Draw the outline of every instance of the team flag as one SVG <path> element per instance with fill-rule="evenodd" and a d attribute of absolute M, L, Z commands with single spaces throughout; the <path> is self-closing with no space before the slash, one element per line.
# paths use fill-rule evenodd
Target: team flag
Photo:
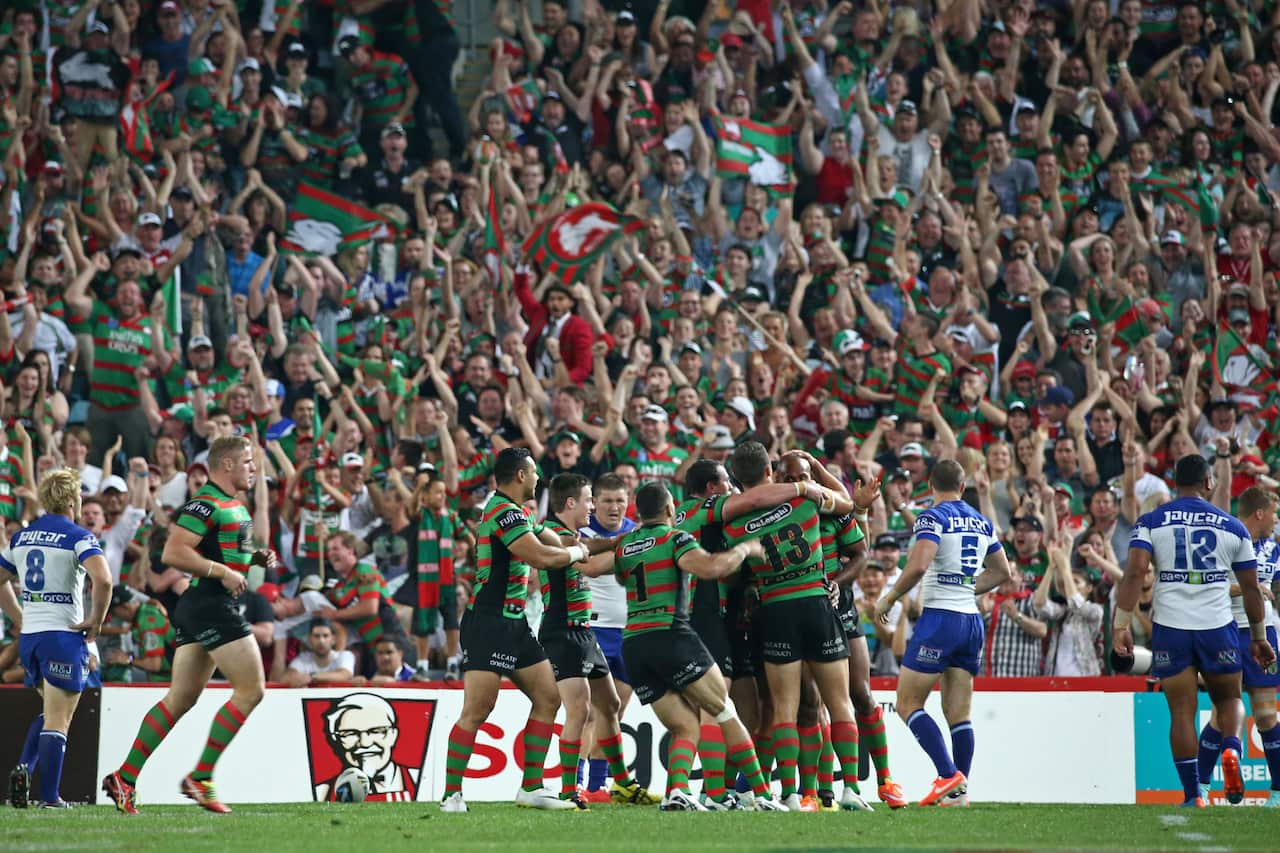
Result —
<path fill-rule="evenodd" d="M 715 116 L 714 123 L 718 138 L 717 147 L 717 171 L 722 178 L 749 178 L 751 182 L 765 187 L 776 195 L 791 192 L 794 187 L 792 172 L 793 155 L 790 129 L 783 125 L 774 125 L 743 119 Z"/>
<path fill-rule="evenodd" d="M 641 230 L 646 226 L 644 220 L 622 214 L 606 203 L 593 202 L 573 207 L 538 225 L 523 246 L 523 253 L 539 264 L 544 271 L 556 275 L 566 283 L 577 280 L 578 269 L 589 265 L 602 255 L 615 240 Z"/>
<path fill-rule="evenodd" d="M 150 163 L 154 157 L 155 149 L 151 129 L 149 110 L 151 103 L 162 93 L 171 87 L 175 78 L 171 72 L 168 77 L 159 83 L 154 91 L 139 100 L 128 103 L 122 108 L 119 119 L 121 136 L 125 152 L 140 165 Z"/>
<path fill-rule="evenodd" d="M 1219 327 L 1213 350 L 1213 374 L 1216 382 L 1226 389 L 1230 398 L 1247 410 L 1258 410 L 1275 389 L 1275 382 L 1268 365 L 1264 364 L 1252 350 L 1246 341 L 1240 338 L 1229 325 Z"/>
<path fill-rule="evenodd" d="M 499 289 L 505 279 L 503 263 L 506 253 L 505 241 L 500 222 L 500 210 L 498 206 L 494 186 L 490 186 L 481 259 L 493 287 Z"/>
<path fill-rule="evenodd" d="M 180 269 L 175 268 L 168 278 L 161 287 L 161 291 L 165 306 L 165 315 L 164 322 L 169 333 L 176 339 L 180 338 L 182 333 L 182 305 L 179 281 Z"/>
<path fill-rule="evenodd" d="M 542 93 L 535 79 L 531 77 L 527 77 L 521 82 L 512 86 L 506 90 L 506 97 L 520 124 L 528 124 L 542 103 Z"/>
<path fill-rule="evenodd" d="M 299 185 L 290 214 L 290 225 L 288 233 L 281 243 L 282 250 L 296 254 L 333 256 L 342 250 L 373 240 L 379 240 L 395 236 L 396 226 L 388 218 L 373 210 L 305 182 Z"/>

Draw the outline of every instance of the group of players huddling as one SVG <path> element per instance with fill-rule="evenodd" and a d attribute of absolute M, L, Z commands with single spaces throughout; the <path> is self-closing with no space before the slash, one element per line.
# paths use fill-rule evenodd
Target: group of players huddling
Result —
<path fill-rule="evenodd" d="M 728 466 L 702 459 L 687 473 L 688 500 L 677 507 L 664 484 L 646 482 L 634 495 L 639 524 L 625 521 L 626 498 L 602 483 L 598 513 L 590 482 L 577 474 L 559 474 L 549 485 L 549 516 L 540 524 L 524 509 L 538 486 L 538 470 L 527 449 L 504 449 L 495 460 L 496 490 L 484 507 L 478 536 L 476 585 L 462 622 L 464 709 L 449 734 L 443 812 L 466 812 L 462 783 L 477 731 L 494 708 L 502 678 L 510 678 L 533 705 L 522 735 L 523 783 L 515 803 L 541 809 L 586 810 L 593 801 L 660 806 L 665 810 L 871 810 L 857 787 L 858 736 L 869 739 L 881 801 L 895 809 L 908 802 L 890 776 L 883 718 L 870 693 L 868 657 L 850 589 L 880 483 L 857 484 L 852 495 L 820 463 L 801 451 L 782 456 L 776 472 L 763 445 L 748 441 L 733 452 Z M 1238 520 L 1207 502 L 1215 484 L 1208 462 L 1194 454 L 1177 463 L 1178 498 L 1138 520 L 1114 618 L 1115 653 L 1132 654 L 1129 624 L 1147 571 L 1155 572 L 1153 660 L 1171 711 L 1171 746 L 1188 805 L 1204 805 L 1208 776 L 1221 756 L 1227 798 L 1241 801 L 1242 669 L 1269 762 L 1280 763 L 1280 730 L 1275 721 L 1275 630 L 1258 580 L 1271 581 L 1280 555 L 1273 539 L 1278 496 L 1256 487 L 1243 493 Z M 199 696 L 216 666 L 231 680 L 232 698 L 217 711 L 197 767 L 181 783 L 182 792 L 211 812 L 230 811 L 213 793 L 213 766 L 262 696 L 264 674 L 247 625 L 234 605 L 251 563 L 271 564 L 271 553 L 252 550 L 252 524 L 239 499 L 255 476 L 254 452 L 243 437 L 216 440 L 209 455 L 210 483 L 182 508 L 162 559 L 195 579 L 173 615 L 179 638 L 171 689 L 145 717 L 124 765 L 104 779 L 104 790 L 123 812 L 137 813 L 133 788 L 146 760 Z M 902 662 L 896 709 L 935 765 L 938 775 L 919 805 L 965 806 L 975 741 L 968 708 L 985 636 L 976 598 L 1001 585 L 1011 571 L 991 522 L 962 500 L 966 474 L 958 463 L 944 459 L 930 473 L 935 505 L 918 516 L 905 568 L 874 611 L 880 621 L 918 583 L 923 607 Z M 33 722 L 12 791 L 25 806 L 32 773 L 38 769 L 40 806 L 66 807 L 58 792 L 67 731 L 87 674 L 88 648 L 108 613 L 110 570 L 94 536 L 76 524 L 81 506 L 78 475 L 61 470 L 45 477 L 38 494 L 46 514 L 14 537 L 0 555 L 0 608 L 21 625 L 20 650 L 28 684 L 42 690 L 45 711 Z M 631 692 L 654 712 L 671 733 L 666 793 L 658 799 L 631 777 L 623 757 L 619 717 Z M 562 704 L 566 716 L 559 739 L 562 791 L 544 787 L 544 764 Z M 547 605 L 537 640 L 524 613 L 531 571 L 537 569 Z M 1196 743 L 1197 675 L 1214 702 L 1214 716 Z M 951 747 L 923 705 L 939 680 Z M 589 731 L 599 755 L 579 785 L 579 758 Z M 697 799 L 688 786 L 695 753 L 702 759 L 703 790 Z M 834 762 L 843 775 L 841 797 L 834 796 Z M 88 614 L 83 603 L 86 573 L 92 590 Z M 19 577 L 21 607 L 7 581 Z M 596 764 L 613 779 L 605 792 Z M 781 799 L 775 798 L 769 778 L 780 779 Z"/>

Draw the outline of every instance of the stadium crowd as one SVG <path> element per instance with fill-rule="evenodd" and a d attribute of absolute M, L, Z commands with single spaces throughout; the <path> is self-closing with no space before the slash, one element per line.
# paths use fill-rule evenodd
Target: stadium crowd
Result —
<path fill-rule="evenodd" d="M 458 105 L 450 77 L 459 48 L 451 0 L 13 0 L 0 17 L 0 354 L 6 446 L 0 450 L 0 510 L 8 534 L 35 517 L 40 476 L 63 465 L 82 473 L 85 525 L 101 537 L 117 585 L 97 664 L 102 681 L 166 680 L 174 638 L 168 615 L 189 579 L 159 561 L 173 511 L 207 481 L 206 448 L 218 435 L 252 436 L 261 472 L 249 500 L 260 545 L 280 554 L 282 573 L 254 576 L 243 602 L 271 679 L 291 684 L 458 675 L 457 620 L 475 576 L 473 531 L 501 448 L 528 446 L 544 475 L 583 473 L 626 514 L 636 486 L 659 479 L 679 501 L 689 466 L 756 438 L 776 455 L 804 448 L 851 485 L 884 478 L 855 592 L 877 675 L 895 675 L 919 605 L 905 600 L 885 626 L 871 616 L 900 569 L 916 513 L 930 505 L 929 467 L 944 458 L 964 465 L 968 499 L 994 521 L 1019 572 L 982 604 L 990 626 L 982 674 L 1002 676 L 1103 674 L 1111 591 L 1124 570 L 1131 522 L 1170 497 L 1174 462 L 1192 452 L 1213 458 L 1224 504 L 1253 484 L 1276 487 L 1280 234 L 1273 234 L 1279 174 L 1280 8 L 1261 2 L 955 0 L 898 5 L 800 0 L 497 0 L 483 92 Z M 600 201 L 644 225 L 564 276 L 532 265 L 522 245 L 553 215 Z M 0 647 L 4 681 L 22 678 L 13 631 Z M 1134 626 L 1138 644 L 1150 635 L 1150 578 Z"/>

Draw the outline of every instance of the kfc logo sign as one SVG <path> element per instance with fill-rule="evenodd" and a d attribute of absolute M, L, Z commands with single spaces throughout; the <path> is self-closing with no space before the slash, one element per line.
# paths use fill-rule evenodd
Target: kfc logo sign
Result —
<path fill-rule="evenodd" d="M 302 699 L 314 801 L 332 801 L 336 800 L 335 783 L 340 774 L 349 768 L 363 772 L 369 781 L 368 801 L 415 801 L 437 702 L 432 699 L 388 699 L 372 693 L 359 692 L 332 699 Z"/>

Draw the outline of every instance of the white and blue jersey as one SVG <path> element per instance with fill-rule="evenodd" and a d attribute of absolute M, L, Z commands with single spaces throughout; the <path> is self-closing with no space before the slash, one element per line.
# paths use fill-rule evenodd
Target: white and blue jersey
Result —
<path fill-rule="evenodd" d="M 625 627 L 627 616 L 626 589 L 612 574 L 599 577 L 586 579 L 591 592 L 593 612 L 591 626 L 597 628 L 621 629 Z M 603 527 L 593 513 L 587 526 L 578 531 L 582 541 L 597 538 L 610 538 L 627 534 L 638 527 L 637 523 L 624 517 L 619 529 L 611 531 Z"/>
<path fill-rule="evenodd" d="M 85 574 L 83 562 L 93 556 L 103 556 L 102 550 L 93 534 L 61 515 L 48 514 L 14 535 L 6 548 L 0 551 L 0 568 L 19 576 L 24 623 L 18 646 L 27 686 L 36 686 L 43 682 L 73 692 L 81 691 L 89 674 L 87 645 L 83 635 L 71 628 L 85 619 L 83 597 Z"/>
<path fill-rule="evenodd" d="M 1130 548 L 1141 548 L 1151 553 L 1154 575 L 1153 622 L 1164 627 L 1186 630 L 1209 630 L 1233 623 L 1230 590 L 1235 571 L 1255 569 L 1256 559 L 1251 537 L 1241 522 L 1203 499 L 1182 496 L 1142 516 L 1131 532 Z"/>
<path fill-rule="evenodd" d="M 988 556 L 1001 548 L 992 522 L 963 501 L 947 501 L 924 511 L 917 517 L 913 531 L 915 539 L 933 542 L 937 545 L 937 551 L 923 578 L 921 598 L 923 607 L 975 614 L 979 613 L 974 591 L 975 579 Z"/>
<path fill-rule="evenodd" d="M 1234 595 L 1230 601 L 1239 639 L 1243 683 L 1246 688 L 1274 688 L 1280 685 L 1280 672 L 1274 664 L 1267 670 L 1263 670 L 1252 657 L 1251 648 L 1252 637 L 1242 595 Z M 1259 586 L 1269 587 L 1275 577 L 1280 559 L 1280 543 L 1270 536 L 1253 542 L 1257 564 L 1256 568 Z M 1267 639 L 1273 649 L 1280 648 L 1274 621 L 1275 612 L 1271 601 L 1263 596 L 1265 617 L 1263 621 Z"/>

